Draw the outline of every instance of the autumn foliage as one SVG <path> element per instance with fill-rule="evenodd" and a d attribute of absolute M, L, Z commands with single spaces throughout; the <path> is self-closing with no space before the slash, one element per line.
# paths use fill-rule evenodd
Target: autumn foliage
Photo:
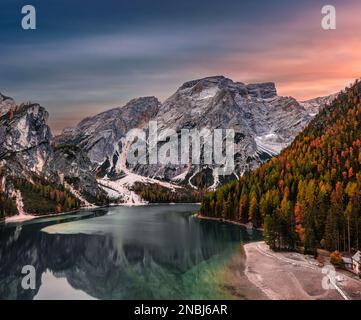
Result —
<path fill-rule="evenodd" d="M 339 251 L 335 251 L 330 254 L 330 262 L 334 265 L 338 267 L 342 267 L 344 266 L 344 262 L 343 261 L 342 256 Z"/>
<path fill-rule="evenodd" d="M 295 140 L 292 144 L 277 157 L 273 158 L 254 171 L 246 173 L 239 181 L 234 181 L 205 196 L 200 210 L 202 214 L 214 217 L 221 217 L 246 223 L 251 221 L 255 226 L 264 227 L 265 240 L 275 249 L 294 249 L 301 247 L 308 253 L 314 253 L 319 246 L 331 250 L 347 251 L 360 248 L 361 214 L 361 83 L 357 80 L 352 86 L 341 92 L 331 105 L 324 108 Z"/>

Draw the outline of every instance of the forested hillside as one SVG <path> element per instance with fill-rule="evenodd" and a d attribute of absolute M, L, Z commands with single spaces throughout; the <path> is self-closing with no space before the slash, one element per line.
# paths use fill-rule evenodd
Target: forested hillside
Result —
<path fill-rule="evenodd" d="M 332 250 L 346 251 L 360 248 L 361 216 L 361 129 L 361 83 L 357 80 L 352 86 L 341 92 L 331 105 L 322 110 L 292 144 L 279 155 L 257 169 L 244 175 L 239 181 L 232 182 L 207 195 L 202 202 L 201 215 L 236 220 L 244 223 L 251 222 L 258 227 L 263 226 L 266 241 L 275 249 L 295 249 L 302 246 L 307 253 L 315 253 L 316 248 L 320 247 Z"/>
<path fill-rule="evenodd" d="M 23 200 L 24 210 L 29 213 L 38 215 L 47 214 L 59 213 L 78 209 L 80 206 L 80 202 L 71 192 L 67 190 L 61 185 L 53 185 L 39 179 L 33 179 L 32 183 L 23 178 L 17 178 L 13 180 L 15 188 L 21 191 L 22 198 Z"/>

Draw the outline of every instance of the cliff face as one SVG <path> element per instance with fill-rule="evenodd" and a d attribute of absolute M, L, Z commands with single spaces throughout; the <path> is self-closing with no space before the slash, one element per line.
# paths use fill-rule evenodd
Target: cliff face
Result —
<path fill-rule="evenodd" d="M 9 173 L 18 176 L 43 173 L 44 165 L 52 155 L 51 141 L 52 137 L 50 129 L 47 125 L 48 113 L 44 108 L 37 104 L 30 103 L 18 105 L 10 98 L 0 95 L 0 157 L 2 165 Z"/>
<path fill-rule="evenodd" d="M 87 156 L 82 151 L 72 158 L 71 151 L 64 148 L 54 148 L 52 141 L 52 132 L 47 124 L 48 113 L 40 104 L 28 103 L 18 105 L 10 98 L 0 94 L 0 170 L 1 186 L 0 190 L 4 199 L 15 199 L 19 193 L 15 182 L 22 179 L 37 187 L 46 186 L 53 187 L 60 190 L 64 188 L 64 183 L 68 180 L 77 185 L 78 189 L 88 197 L 95 202 L 103 192 L 98 186 L 94 174 L 91 170 L 91 164 Z M 38 192 L 34 186 L 34 190 L 27 190 L 28 197 L 35 193 L 47 200 L 46 192 Z M 8 215 L 9 207 L 1 202 L 2 215 Z"/>

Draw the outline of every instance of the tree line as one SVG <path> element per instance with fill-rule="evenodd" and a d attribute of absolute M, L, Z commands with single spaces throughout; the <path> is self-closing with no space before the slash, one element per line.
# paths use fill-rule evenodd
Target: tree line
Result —
<path fill-rule="evenodd" d="M 133 187 L 133 191 L 137 193 L 141 198 L 151 203 L 190 203 L 201 202 L 203 191 L 195 190 L 188 188 L 178 188 L 174 191 L 162 186 L 158 184 L 145 184 L 136 182 Z"/>

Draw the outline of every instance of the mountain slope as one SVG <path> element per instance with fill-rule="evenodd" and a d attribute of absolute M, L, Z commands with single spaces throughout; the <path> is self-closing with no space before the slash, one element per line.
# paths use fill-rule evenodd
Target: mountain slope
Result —
<path fill-rule="evenodd" d="M 350 250 L 360 248 L 361 208 L 361 92 L 361 83 L 357 80 L 354 85 L 339 94 L 331 105 L 323 109 L 297 137 L 294 142 L 279 155 L 252 172 L 248 173 L 238 181 L 224 186 L 205 197 L 200 211 L 204 215 L 219 217 L 239 221 L 244 223 L 251 222 L 256 226 L 264 226 L 267 241 L 274 248 L 284 248 L 293 249 L 297 246 L 303 246 L 306 252 L 314 253 L 317 247 L 324 247 L 331 250 Z"/>

